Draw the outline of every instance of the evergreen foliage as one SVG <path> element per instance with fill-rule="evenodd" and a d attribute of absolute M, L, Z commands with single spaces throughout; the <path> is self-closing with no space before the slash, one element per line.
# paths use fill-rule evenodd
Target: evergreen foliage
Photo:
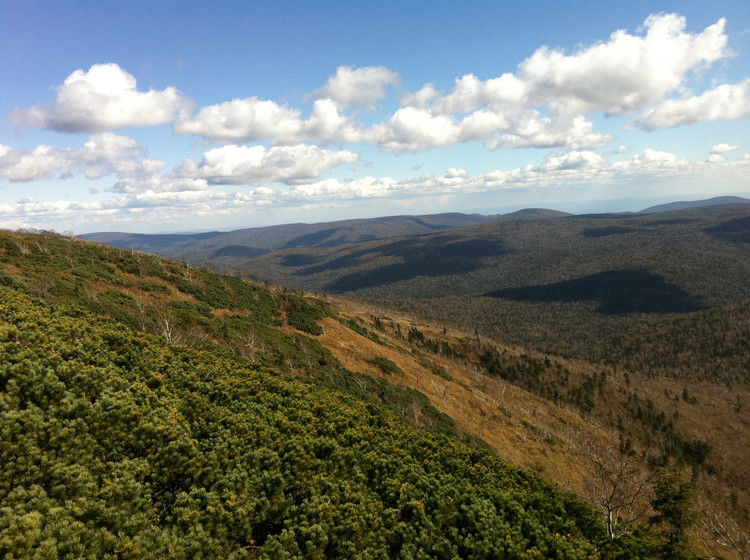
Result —
<path fill-rule="evenodd" d="M 696 485 L 691 481 L 685 480 L 680 472 L 664 470 L 654 484 L 655 496 L 651 503 L 657 513 L 651 521 L 656 524 L 662 524 L 666 526 L 667 541 L 664 546 L 663 557 L 667 559 L 682 560 L 695 557 L 688 533 L 689 529 L 700 519 L 700 514 L 696 508 L 695 502 L 697 493 Z"/>
<path fill-rule="evenodd" d="M 390 375 L 390 374 L 399 373 L 403 370 L 395 363 L 389 359 L 384 357 L 377 357 L 368 361 L 374 365 L 384 373 Z"/>
<path fill-rule="evenodd" d="M 75 557 L 86 558 L 562 558 L 595 558 L 602 554 L 597 545 L 607 537 L 593 511 L 529 473 L 508 466 L 493 456 L 432 432 L 412 429 L 387 409 L 297 379 L 211 353 L 176 346 L 108 319 L 82 311 L 51 308 L 5 287 L 0 293 L 0 422 L 3 468 L 0 478 L 0 556 L 7 558 Z"/>

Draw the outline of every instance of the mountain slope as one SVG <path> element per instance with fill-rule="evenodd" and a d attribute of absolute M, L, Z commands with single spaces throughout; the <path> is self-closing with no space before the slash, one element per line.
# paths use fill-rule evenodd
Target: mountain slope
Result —
<path fill-rule="evenodd" d="M 745 240 L 750 230 L 750 205 L 725 205 L 646 215 L 570 217 L 489 222 L 485 224 L 419 236 L 372 241 L 333 248 L 297 249 L 274 252 L 237 265 L 255 278 L 311 291 L 337 293 L 369 298 L 467 329 L 477 329 L 485 335 L 554 352 L 600 359 L 590 351 L 614 343 L 619 334 L 643 319 L 638 314 L 658 315 L 692 312 L 750 299 L 750 246 Z"/>
<path fill-rule="evenodd" d="M 496 556 L 537 558 L 593 556 L 603 535 L 591 512 L 532 475 L 510 468 L 493 457 L 426 432 L 413 430 L 382 410 L 300 382 L 196 352 L 169 346 L 113 322 L 49 309 L 4 288 L 0 314 L 3 330 L 3 441 L 12 444 L 4 449 L 0 522 L 0 550 L 6 558 L 70 553 L 89 557 L 262 558 L 297 557 L 364 558 L 456 555 L 463 558 Z"/>
<path fill-rule="evenodd" d="M 650 378 L 640 372 L 546 355 L 443 326 L 431 326 L 410 317 L 355 301 L 269 287 L 148 255 L 60 237 L 4 233 L 0 237 L 0 284 L 6 287 L 0 302 L 14 302 L 20 291 L 49 302 L 54 320 L 41 319 L 48 313 L 36 302 L 14 304 L 4 316 L 2 341 L 11 360 L 3 361 L 2 386 L 19 397 L 3 403 L 32 403 L 54 422 L 41 430 L 14 421 L 0 424 L 17 430 L 3 440 L 23 442 L 14 458 L 32 486 L 42 486 L 48 498 L 29 502 L 29 486 L 12 494 L 14 514 L 0 519 L 0 547 L 44 537 L 61 525 L 103 547 L 122 533 L 121 550 L 173 550 L 179 558 L 187 541 L 202 543 L 204 557 L 219 555 L 216 550 L 268 554 L 277 546 L 300 547 L 300 556 L 347 554 L 334 526 L 342 522 L 341 509 L 380 512 L 375 491 L 356 474 L 369 472 L 359 456 L 384 449 L 404 449 L 431 469 L 425 480 L 438 480 L 496 516 L 478 477 L 473 486 L 437 474 L 440 461 L 424 463 L 424 449 L 399 442 L 400 435 L 445 450 L 463 450 L 476 468 L 488 445 L 501 457 L 533 470 L 601 506 L 597 488 L 597 457 L 622 457 L 639 480 L 660 463 L 695 471 L 702 488 L 710 482 L 709 505 L 725 519 L 742 519 L 749 481 L 747 450 L 731 442 L 750 440 L 750 411 L 740 405 L 750 397 L 746 386 L 728 387 L 697 379 Z M 111 375 L 118 400 L 135 397 L 142 413 L 127 416 L 136 439 L 186 425 L 174 446 L 185 445 L 199 467 L 192 479 L 205 486 L 153 487 L 160 468 L 170 464 L 163 455 L 142 448 L 112 475 L 142 495 L 132 526 L 120 527 L 121 515 L 105 527 L 115 537 L 88 531 L 97 524 L 83 498 L 105 481 L 96 451 L 93 464 L 66 463 L 89 485 L 76 495 L 57 494 L 47 478 L 35 479 L 34 461 L 62 456 L 57 446 L 39 460 L 40 439 L 63 425 L 73 435 L 97 418 L 74 419 L 100 401 L 97 387 Z M 343 502 L 294 502 L 297 492 L 274 494 L 273 515 L 295 515 L 324 503 L 336 522 L 295 532 L 291 527 L 307 527 L 299 517 L 282 517 L 287 521 L 252 521 L 236 504 L 253 504 L 257 496 L 224 497 L 221 477 L 210 469 L 225 451 L 216 441 L 237 441 L 228 415 L 219 412 L 235 394 L 246 400 L 244 378 L 253 382 L 251 425 L 272 423 L 268 447 L 280 457 L 282 488 L 297 488 L 284 472 L 296 473 L 296 449 L 311 449 L 304 438 L 316 432 L 333 455 L 302 455 L 315 466 L 299 475 L 317 492 L 319 486 L 304 473 L 318 472 L 326 492 L 347 486 Z M 399 527 L 424 529 L 427 539 L 481 558 L 479 546 L 470 532 L 464 545 L 430 532 L 467 534 L 461 517 L 444 518 L 425 494 L 404 494 L 425 506 L 424 516 L 413 509 Z M 347 456 L 350 440 L 329 435 L 341 406 L 351 432 L 365 434 L 372 445 L 347 464 L 355 470 L 330 472 L 324 458 Z M 378 548 L 386 541 L 355 523 L 356 531 L 345 540 Z M 399 471 L 400 453 L 394 451 L 393 484 L 408 484 L 418 464 Z M 385 448 L 377 448 L 379 417 L 397 428 Z M 646 546 L 645 542 L 627 539 L 614 543 L 596 536 L 597 554 L 606 554 L 604 547 Z M 287 415 L 288 407 L 307 411 L 308 398 L 333 410 L 306 416 Z M 403 550 L 418 538 L 379 519 L 384 532 L 404 535 Z M 46 510 L 70 506 L 59 526 L 48 522 Z M 148 528 L 139 524 L 150 507 L 169 512 L 168 518 L 149 518 Z M 526 516 L 547 505 L 537 500 L 520 506 Z M 107 494 L 95 493 L 100 513 L 109 510 Z M 502 542 L 502 523 L 483 536 Z M 180 351 L 145 334 L 193 348 Z M 13 519 L 38 524 L 28 533 Z M 589 514 L 559 511 L 581 522 Z M 637 504 L 640 512 L 649 505 L 647 492 Z M 137 465 L 142 475 L 129 476 L 127 465 Z M 232 535 L 225 523 L 245 523 Z M 541 537 L 551 555 L 558 545 Z M 511 540 L 535 547 L 524 535 Z M 504 544 L 511 558 L 521 550 Z M 594 522 L 602 536 L 604 516 Z M 114 432 L 104 434 L 113 441 L 124 439 Z M 432 496 L 429 485 L 412 483 Z M 296 432 L 294 448 L 284 438 Z M 325 535 L 325 547 L 311 535 Z M 204 388 L 213 401 L 201 402 Z M 208 412 L 196 420 L 192 409 Z M 294 432 L 301 417 L 305 431 Z M 412 436 L 410 425 L 426 435 Z M 588 533 L 580 530 L 583 540 L 593 543 Z M 390 548 L 372 557 L 391 556 Z M 0 478 L 10 489 L 14 479 Z M 382 515 L 396 515 L 388 505 Z M 150 405 L 161 413 L 145 414 Z M 91 312 L 118 320 L 94 318 Z M 545 558 L 545 551 L 526 551 Z M 172 501 L 159 501 L 166 491 Z"/>
<path fill-rule="evenodd" d="M 0 553 L 7 558 L 43 556 L 213 558 L 313 558 L 496 557 L 523 558 L 632 556 L 656 550 L 652 541 L 635 537 L 611 541 L 595 511 L 534 475 L 508 465 L 483 449 L 466 445 L 448 417 L 432 411 L 425 396 L 342 368 L 330 352 L 304 333 L 322 335 L 318 323 L 333 331 L 336 325 L 381 347 L 379 360 L 369 360 L 385 375 L 401 377 L 400 368 L 382 355 L 397 348 L 334 313 L 289 292 L 274 293 L 252 284 L 145 255 L 49 236 L 2 234 L 0 238 L 0 369 L 3 471 L 0 475 Z M 399 413 L 400 407 L 420 417 L 415 430 Z"/>
<path fill-rule="evenodd" d="M 156 253 L 166 257 L 179 258 L 188 262 L 211 263 L 215 266 L 231 265 L 239 259 L 249 259 L 273 250 L 303 247 L 331 247 L 354 242 L 407 235 L 413 235 L 485 222 L 493 218 L 476 214 L 470 215 L 455 213 L 421 216 L 400 216 L 311 224 L 295 224 L 234 230 L 229 232 L 213 232 L 189 234 L 136 234 L 109 232 L 86 234 L 79 237 L 87 240 L 103 243 L 120 248 Z"/>
<path fill-rule="evenodd" d="M 665 212 L 677 210 L 682 210 L 692 208 L 697 208 L 717 205 L 750 203 L 749 199 L 733 196 L 725 196 L 723 197 L 717 197 L 709 199 L 696 201 L 679 201 L 650 207 L 640 211 L 640 214 Z"/>

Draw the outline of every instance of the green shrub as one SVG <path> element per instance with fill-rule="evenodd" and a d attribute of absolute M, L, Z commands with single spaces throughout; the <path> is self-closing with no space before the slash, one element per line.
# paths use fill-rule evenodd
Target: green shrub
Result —
<path fill-rule="evenodd" d="M 389 375 L 402 372 L 402 369 L 395 363 L 389 359 L 382 357 L 376 357 L 367 361 L 377 367 L 384 373 Z"/>

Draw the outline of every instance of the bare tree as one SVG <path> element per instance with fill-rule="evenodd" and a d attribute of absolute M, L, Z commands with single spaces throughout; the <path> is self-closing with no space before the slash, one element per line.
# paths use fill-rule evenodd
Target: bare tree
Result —
<path fill-rule="evenodd" d="M 166 339 L 169 343 L 186 346 L 191 346 L 189 339 L 188 334 L 178 318 L 169 308 L 157 310 L 156 320 L 158 333 Z"/>
<path fill-rule="evenodd" d="M 699 534 L 699 539 L 709 552 L 715 543 L 724 548 L 733 550 L 741 560 L 746 560 L 750 555 L 750 539 L 745 527 L 741 526 L 726 508 L 726 504 L 732 503 L 729 498 L 723 499 L 720 489 L 715 487 L 704 477 L 699 499 L 699 506 L 702 511 L 701 526 L 713 542 L 709 542 Z"/>
<path fill-rule="evenodd" d="M 250 330 L 246 333 L 242 334 L 237 337 L 241 343 L 244 350 L 243 354 L 246 354 L 248 357 L 253 358 L 256 351 L 257 339 L 254 331 Z"/>
<path fill-rule="evenodd" d="M 182 344 L 184 338 L 184 334 L 180 328 L 178 328 L 177 321 L 167 313 L 161 313 L 158 319 L 159 328 L 160 328 L 162 336 L 169 342 L 175 344 Z"/>
<path fill-rule="evenodd" d="M 18 248 L 22 255 L 27 255 L 31 253 L 32 251 L 32 246 L 27 243 L 23 241 L 19 240 L 16 243 Z"/>
<path fill-rule="evenodd" d="M 616 539 L 628 533 L 630 524 L 644 517 L 649 511 L 648 501 L 645 495 L 653 478 L 653 474 L 639 466 L 633 453 L 622 453 L 618 450 L 600 443 L 589 442 L 586 446 L 590 453 L 589 458 L 594 476 L 589 480 L 588 495 L 604 516 L 608 534 L 611 539 Z"/>

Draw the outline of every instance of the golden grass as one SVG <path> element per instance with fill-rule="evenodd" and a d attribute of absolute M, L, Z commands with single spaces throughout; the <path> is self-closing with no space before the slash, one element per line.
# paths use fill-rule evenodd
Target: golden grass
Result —
<path fill-rule="evenodd" d="M 326 332 L 319 337 L 322 344 L 330 349 L 346 368 L 376 377 L 383 377 L 393 384 L 418 390 L 427 396 L 435 408 L 452 417 L 460 430 L 478 437 L 488 443 L 500 457 L 513 464 L 533 470 L 575 492 L 583 493 L 587 469 L 578 454 L 582 432 L 591 432 L 590 437 L 608 437 L 581 420 L 578 416 L 498 379 L 492 379 L 467 366 L 462 367 L 455 362 L 430 355 L 430 360 L 443 366 L 456 381 L 450 381 L 434 373 L 419 363 L 419 359 L 393 339 L 382 333 L 377 334 L 387 339 L 391 346 L 385 346 L 360 336 L 334 319 L 325 319 L 320 322 Z M 386 375 L 367 361 L 376 357 L 384 357 L 396 363 L 402 370 L 400 374 Z M 416 413 L 412 423 L 419 424 L 419 418 Z"/>

